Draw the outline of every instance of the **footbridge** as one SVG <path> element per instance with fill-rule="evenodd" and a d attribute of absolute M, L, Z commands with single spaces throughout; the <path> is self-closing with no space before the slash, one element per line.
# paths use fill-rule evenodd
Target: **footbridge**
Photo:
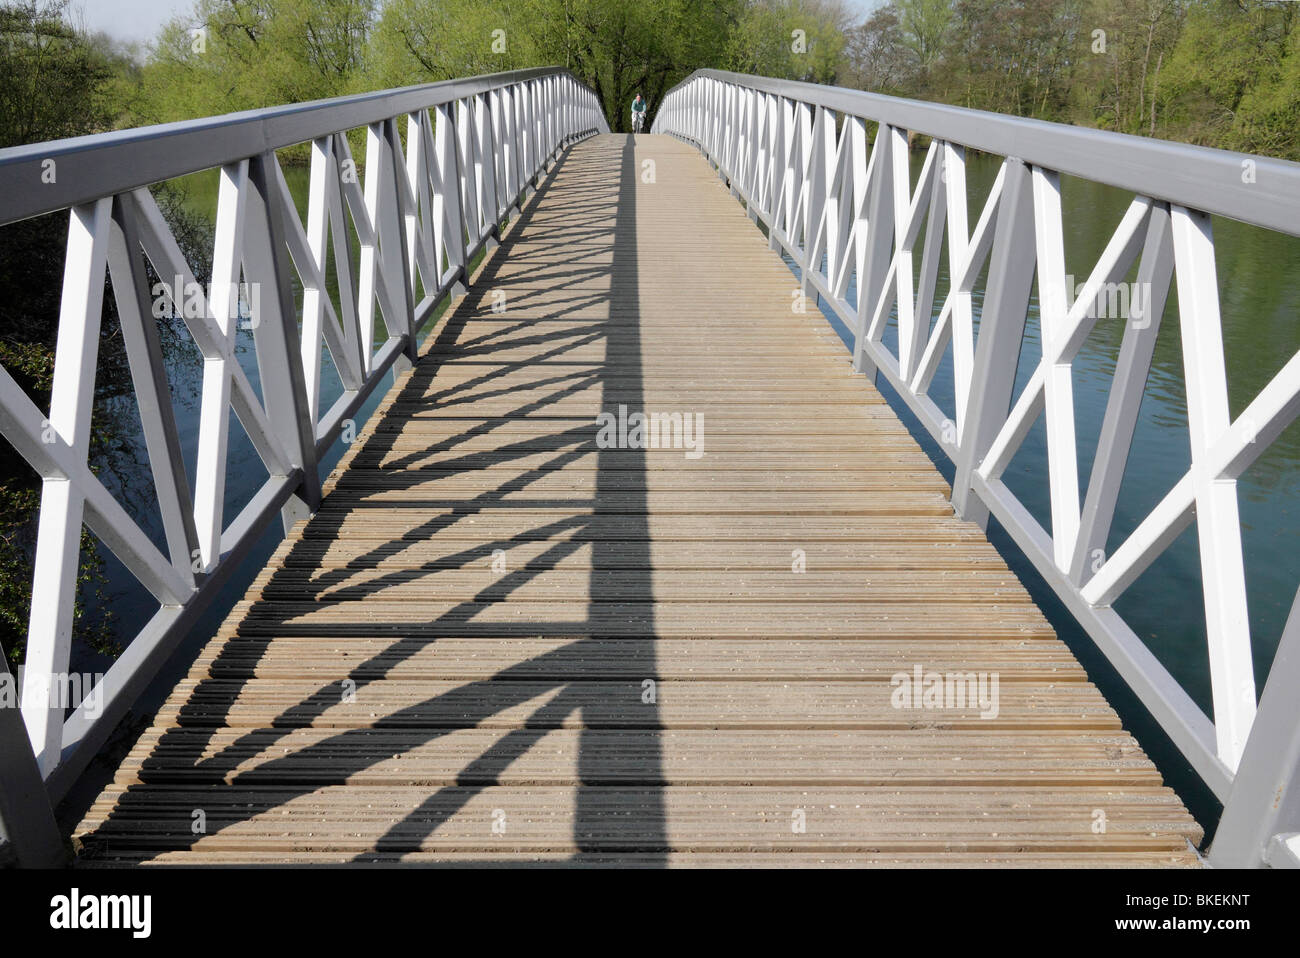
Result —
<path fill-rule="evenodd" d="M 22 705 L 0 709 L 0 820 L 22 864 L 63 863 L 71 852 L 53 812 L 174 652 L 194 660 L 70 837 L 77 864 L 488 863 L 1178 866 L 1296 864 L 1300 815 L 1300 604 L 1292 611 L 1257 687 L 1236 482 L 1300 411 L 1300 354 L 1233 416 L 1229 408 L 1212 219 L 1225 217 L 1288 236 L 1300 233 L 1300 169 L 1295 164 L 813 85 L 700 70 L 667 94 L 647 135 L 611 135 L 593 94 L 563 70 L 490 76 L 0 151 L 0 223 L 66 214 L 69 234 L 49 410 L 0 369 L 0 432 L 43 481 Z M 1154 719 L 1224 808 L 1208 850 L 1198 825 L 985 533 L 991 517 Z M 1203 607 L 1211 709 L 1202 708 L 1115 608 L 1115 601 L 1192 525 L 1203 573 L 1184 598 Z M 1161 322 L 1181 345 L 1190 469 L 1119 542 L 1111 535 Z M 70 708 L 56 692 L 70 662 L 83 528 L 148 590 L 153 604 L 128 616 L 133 636 L 89 697 Z M 156 525 L 130 513 L 88 458 L 106 296 L 115 306 L 143 433 Z M 1087 305 L 1134 271 L 1147 299 L 1128 305 L 1090 468 L 1076 439 L 1072 362 L 1103 321 Z M 1099 181 L 1133 197 L 1079 292 L 1066 274 L 1062 178 Z M 220 171 L 210 281 L 200 284 L 150 186 L 214 167 Z M 200 308 L 175 310 L 203 361 L 197 438 L 181 430 L 155 300 L 196 287 Z M 1049 516 L 1036 516 L 1004 479 L 1018 448 L 1039 420 L 1046 427 Z M 269 528 L 285 537 L 205 646 L 194 628 Z M 235 418 L 267 476 L 238 511 L 227 505 Z M 967 183 L 970 165 L 989 155 L 998 166 L 987 190 Z M 295 198 L 284 171 L 307 162 L 307 195 Z M 1020 386 L 1028 316 L 1040 346 Z"/>

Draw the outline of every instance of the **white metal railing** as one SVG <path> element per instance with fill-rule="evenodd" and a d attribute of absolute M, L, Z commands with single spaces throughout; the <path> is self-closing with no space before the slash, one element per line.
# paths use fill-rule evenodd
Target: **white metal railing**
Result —
<path fill-rule="evenodd" d="M 566 145 L 608 127 L 593 93 L 565 70 L 536 69 L 0 150 L 0 225 L 67 208 L 70 217 L 49 420 L 0 367 L 0 432 L 43 478 L 22 711 L 26 737 L 12 708 L 0 708 L 0 821 L 21 858 L 38 864 L 59 858 L 49 803 L 58 800 L 278 511 L 287 527 L 316 508 L 320 498 L 319 460 L 388 371 L 415 360 L 418 333 L 446 296 L 465 290 L 471 258 L 496 241 L 500 227 Z M 158 277 L 201 290 L 147 186 L 214 166 L 221 168 L 211 283 L 201 316 L 177 307 L 204 359 L 197 461 L 192 496 L 146 280 L 146 258 Z M 106 270 L 115 296 L 167 544 L 161 552 L 91 471 L 87 458 Z M 67 717 L 52 684 L 68 671 L 80 538 L 83 523 L 161 603 L 101 681 L 92 710 L 84 704 Z M 229 411 L 234 410 L 270 476 L 230 525 L 223 524 Z M 258 290 L 251 319 L 262 397 L 233 355 L 240 275 Z M 305 223 L 300 219 L 274 151 L 310 142 L 310 192 Z M 319 408 L 323 342 L 343 382 L 342 396 L 327 409 Z M 358 171 L 346 133 L 366 129 L 365 167 Z M 337 311 L 325 283 L 331 248 L 339 293 Z M 303 287 L 302 316 L 296 315 L 291 270 Z M 376 318 L 381 318 L 388 338 L 375 349 Z"/>
<path fill-rule="evenodd" d="M 1292 357 L 1234 421 L 1229 413 L 1211 213 L 1291 235 L 1300 235 L 1300 164 L 839 89 L 705 70 L 669 91 L 653 127 L 697 145 L 799 270 L 804 292 L 818 294 L 854 332 L 854 368 L 886 378 L 954 463 L 953 504 L 958 514 L 982 524 L 995 515 L 1225 806 L 1210 858 L 1223 864 L 1297 864 L 1295 833 L 1300 832 L 1300 708 L 1300 592 L 1294 605 L 1258 708 L 1253 671 L 1236 481 L 1300 412 L 1300 353 Z M 1176 279 L 1192 466 L 1117 550 L 1105 555 L 1162 314 Z M 1193 520 L 1199 537 L 1214 718 L 1206 715 L 1111 605 Z M 1089 483 L 1080 496 L 1070 367 L 1098 319 L 1092 304 L 1101 290 L 1125 278 L 1136 261 L 1145 300 L 1141 322 L 1127 321 Z M 1135 197 L 1076 300 L 1067 289 L 1060 182 L 1062 172 L 1127 190 Z M 1006 467 L 1039 415 L 1046 421 L 1051 529 L 1045 529 L 1002 480 Z M 967 148 L 1005 157 L 990 194 L 970 230 L 966 178 Z M 1042 360 L 1012 407 L 1011 400 L 1035 275 L 1041 323 Z M 951 345 L 956 421 L 949 420 L 928 393 Z M 932 138 L 916 188 L 910 188 L 909 133 Z M 950 283 L 943 303 L 934 303 L 946 228 Z M 887 349 L 882 335 L 896 319 L 897 350 Z M 918 282 L 913 258 L 925 223 Z M 975 286 L 987 262 L 987 282 Z"/>

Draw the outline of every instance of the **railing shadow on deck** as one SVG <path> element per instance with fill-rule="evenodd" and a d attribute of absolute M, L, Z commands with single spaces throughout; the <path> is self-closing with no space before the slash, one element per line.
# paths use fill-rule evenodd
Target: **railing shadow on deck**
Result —
<path fill-rule="evenodd" d="M 398 542 L 390 542 L 312 580 L 315 596 L 359 603 L 410 577 L 410 569 L 397 576 L 377 570 L 362 583 L 343 585 L 355 572 L 487 510 L 509 507 L 508 496 L 581 457 L 597 452 L 596 486 L 588 508 L 514 538 L 478 544 L 428 563 L 418 571 L 436 581 L 439 572 L 490 561 L 494 550 L 569 533 L 522 568 L 505 573 L 484 590 L 419 629 L 424 633 L 481 637 L 576 636 L 571 643 L 391 714 L 373 728 L 347 730 L 241 773 L 251 751 L 263 756 L 292 729 L 306 727 L 340 701 L 338 679 L 277 715 L 272 728 L 251 731 L 206 759 L 210 744 L 193 733 L 233 708 L 244 684 L 225 677 L 201 681 L 202 713 L 180 710 L 181 731 L 164 733 L 154 753 L 166 752 L 166 761 L 146 760 L 141 773 L 147 783 L 128 789 L 128 794 L 168 788 L 158 770 L 192 769 L 215 789 L 250 778 L 273 788 L 281 806 L 324 785 L 339 784 L 392 754 L 344 747 L 373 735 L 375 727 L 421 731 L 419 746 L 555 691 L 553 695 L 456 774 L 455 784 L 440 786 L 354 862 L 391 862 L 414 850 L 539 741 L 575 714 L 581 716 L 572 861 L 636 848 L 640 865 L 660 865 L 669 849 L 660 786 L 666 781 L 658 748 L 658 707 L 650 703 L 634 729 L 619 721 L 622 702 L 595 703 L 582 695 L 569 664 L 599 637 L 596 615 L 587 622 L 522 622 L 516 627 L 473 624 L 484 603 L 516 590 L 586 545 L 592 549 L 588 609 L 610 599 L 645 604 L 644 636 L 620 639 L 621 678 L 657 679 L 646 501 L 628 505 L 629 484 L 614 481 L 613 471 L 645 473 L 644 452 L 597 450 L 589 425 L 548 435 L 560 447 L 546 464 L 495 485 L 474 452 L 438 466 L 444 476 L 470 472 L 486 478 L 483 492 L 449 512 L 442 509 Z M 528 229 L 539 206 L 575 160 L 569 148 L 457 310 L 452 310 L 415 371 L 402 387 L 396 401 L 445 406 L 536 389 L 537 382 L 479 392 L 518 367 L 503 367 L 437 392 L 438 352 L 456 343 L 475 307 L 481 305 L 499 268 Z M 610 275 L 609 297 L 582 296 L 544 318 L 551 321 L 607 298 L 612 316 L 637 317 L 635 165 L 632 136 L 623 145 L 618 184 L 593 182 L 586 190 L 593 211 L 612 193 L 618 214 L 610 240 L 613 264 L 546 272 L 540 279 L 562 278 L 560 285 Z M 543 413 L 550 404 L 588 386 L 616 387 L 634 409 L 641 407 L 639 324 L 619 341 L 619 365 L 603 365 L 587 375 L 542 379 L 554 391 L 514 408 L 513 417 Z M 398 473 L 433 454 L 449 452 L 494 428 L 485 422 L 398 460 L 390 459 L 398 431 L 373 431 L 360 453 L 387 462 L 386 489 L 427 481 L 427 472 Z M 391 674 L 393 668 L 439 638 L 398 637 L 381 652 L 348 672 L 360 698 L 366 686 Z M 556 344 L 542 360 L 561 361 L 570 349 L 605 338 L 596 320 L 589 331 L 538 332 L 535 342 Z M 294 546 L 298 552 L 336 539 L 345 514 L 326 510 L 313 519 L 313 537 Z M 244 638 L 222 650 L 212 666 L 215 672 L 235 653 L 243 670 L 275 640 Z M 628 802 L 629 814 L 613 816 L 600 807 L 599 792 L 611 782 Z M 208 835 L 275 807 L 231 808 L 232 819 L 208 820 Z M 339 626 L 349 637 L 387 637 L 393 630 L 360 621 Z M 478 355 L 491 355 L 493 339 L 518 325 L 458 344 Z M 617 595 L 606 595 L 607 581 L 600 572 L 615 566 L 626 571 Z M 529 439 L 496 452 L 523 457 L 537 454 Z M 602 496 L 616 490 L 627 512 L 602 511 Z M 620 758 L 610 753 L 607 730 L 620 727 Z M 191 847 L 202 837 L 179 834 L 171 852 Z M 309 780 L 322 758 L 329 761 L 330 778 Z M 625 749 L 635 743 L 640 766 L 630 768 Z M 277 633 L 292 634 L 293 624 L 286 618 Z M 83 839 L 88 854 L 94 854 L 94 834 Z M 270 581 L 287 575 L 283 566 Z"/>

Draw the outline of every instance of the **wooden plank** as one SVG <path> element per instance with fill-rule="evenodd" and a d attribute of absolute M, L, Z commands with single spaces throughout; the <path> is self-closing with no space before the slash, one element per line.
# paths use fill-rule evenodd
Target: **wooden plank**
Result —
<path fill-rule="evenodd" d="M 540 682 L 513 679 L 475 683 L 383 679 L 356 684 L 354 699 L 345 698 L 347 685 L 275 678 L 264 680 L 181 682 L 176 689 L 190 694 L 183 707 L 162 709 L 157 719 L 189 727 L 215 725 L 234 728 L 301 727 L 356 729 L 414 727 L 432 730 L 473 726 L 484 728 L 581 728 L 814 729 L 892 729 L 900 726 L 900 713 L 892 704 L 889 680 L 786 682 L 657 681 L 655 702 L 643 702 L 643 679 Z M 943 727 L 1034 732 L 1058 729 L 1116 731 L 1120 722 L 1092 688 L 1073 683 L 1006 683 L 1000 686 L 999 706 L 989 715 L 974 701 L 967 707 L 905 712 L 909 728 Z"/>
<path fill-rule="evenodd" d="M 1070 789 L 959 787 L 868 790 L 852 787 L 503 786 L 400 787 L 351 784 L 304 788 L 260 786 L 154 787 L 147 792 L 109 792 L 91 814 L 109 812 L 114 820 L 90 841 L 111 847 L 120 844 L 161 851 L 184 844 L 199 853 L 267 851 L 267 829 L 273 828 L 281 852 L 334 852 L 361 856 L 380 847 L 413 851 L 475 853 L 498 851 L 579 854 L 584 851 L 770 852 L 862 853 L 941 856 L 952 851 L 996 856 L 1025 851 L 1061 855 L 1101 850 L 1171 856 L 1184 852 L 1187 841 L 1178 824 L 1180 805 L 1166 788 L 1133 786 L 1119 800 L 1110 789 L 1083 786 Z M 208 834 L 195 837 L 190 827 L 192 809 L 205 809 Z M 1089 809 L 1108 808 L 1106 833 L 1091 831 Z M 805 830 L 793 829 L 801 815 Z"/>
<path fill-rule="evenodd" d="M 1026 749 L 1024 733 L 963 732 L 958 755 L 949 729 L 898 733 L 847 730 L 774 733 L 750 730 L 731 731 L 725 736 L 730 748 L 720 752 L 714 730 L 548 730 L 503 770 L 474 769 L 474 760 L 497 746 L 509 732 L 490 729 L 453 729 L 433 740 L 418 730 L 385 729 L 340 736 L 328 729 L 258 730 L 224 729 L 173 729 L 163 736 L 145 736 L 119 768 L 115 781 L 122 788 L 142 783 L 180 785 L 255 782 L 263 786 L 295 783 L 405 785 L 413 778 L 441 787 L 457 784 L 559 785 L 574 782 L 584 742 L 600 750 L 601 763 L 584 774 L 587 783 L 651 784 L 647 769 L 656 768 L 655 783 L 682 785 L 854 785 L 862 787 L 971 784 L 1012 787 L 1069 787 L 1086 774 L 1096 786 L 1158 786 L 1161 782 L 1140 750 L 1125 734 L 1054 733 L 1036 749 Z M 275 761 L 287 754 L 299 756 L 293 763 Z"/>
<path fill-rule="evenodd" d="M 351 867 L 469 868 L 638 868 L 642 869 L 685 868 L 815 868 L 872 869 L 934 868 L 938 859 L 945 868 L 963 869 L 1014 868 L 1068 868 L 1113 869 L 1198 867 L 1199 859 L 1194 851 L 1187 849 L 1166 854 L 1078 851 L 1066 855 L 1020 850 L 1008 855 L 993 855 L 946 849 L 940 858 L 933 853 L 877 855 L 858 853 L 819 853 L 790 849 L 777 852 L 740 852 L 594 853 L 482 851 L 465 853 L 443 850 L 435 852 L 371 852 L 358 856 L 338 851 L 265 852 L 254 850 L 226 853 L 204 851 L 164 852 L 154 855 L 143 864 L 207 865 L 211 867 L 346 865 Z M 139 862 L 136 854 L 116 859 L 108 851 L 102 860 L 84 859 L 80 866 L 94 868 L 118 868 Z"/>
<path fill-rule="evenodd" d="M 1001 636 L 1017 638 L 1050 632 L 1038 610 L 1026 601 L 980 602 L 967 604 L 843 602 L 823 609 L 819 602 L 779 602 L 724 604 L 714 601 L 541 601 L 526 603 L 504 603 L 470 597 L 417 603 L 374 598 L 359 602 L 240 602 L 231 613 L 242 617 L 237 634 L 264 636 L 305 635 L 362 637 L 371 636 L 408 636 L 432 640 L 441 636 L 464 635 L 507 637 L 533 634 L 577 636 L 744 637 L 756 635 L 852 637 L 898 641 L 959 633 L 980 638 Z"/>
<path fill-rule="evenodd" d="M 594 572 L 554 572 L 544 577 L 518 581 L 492 571 L 490 564 L 482 570 L 445 570 L 433 576 L 420 569 L 403 569 L 378 576 L 354 575 L 345 579 L 296 566 L 264 571 L 256 581 L 263 601 L 343 600 L 379 597 L 395 600 L 428 601 L 447 594 L 471 594 L 497 601 L 555 600 L 680 602 L 684 601 L 771 602 L 806 601 L 883 602 L 984 602 L 1014 601 L 1024 597 L 1018 580 L 997 569 L 942 570 L 921 582 L 912 571 L 852 572 L 822 572 L 813 577 L 785 572 L 737 572 L 725 590 L 696 572 L 668 570 L 602 570 Z"/>
<path fill-rule="evenodd" d="M 916 641 L 905 646 L 836 639 L 657 639 L 651 649 L 643 643 L 612 639 L 585 639 L 577 643 L 561 638 L 480 639 L 450 638 L 434 643 L 349 639 L 346 643 L 313 637 L 278 637 L 271 642 L 232 635 L 219 651 L 205 662 L 202 678 L 234 679 L 283 677 L 333 680 L 341 673 L 357 679 L 482 680 L 504 672 L 517 679 L 643 678 L 648 675 L 677 680 L 783 680 L 868 678 L 885 682 L 900 671 L 909 670 L 919 656 L 932 664 L 954 662 L 965 668 L 1000 672 L 1000 682 L 1030 681 L 1052 683 L 1086 681 L 1086 675 L 1063 644 L 1045 636 L 1025 645 L 1010 646 L 1001 640 L 963 639 Z"/>
<path fill-rule="evenodd" d="M 621 569 L 680 569 L 726 571 L 737 574 L 749 571 L 790 571 L 795 561 L 790 543 L 774 541 L 650 541 L 637 551 L 596 550 L 590 542 L 580 542 L 575 549 L 555 549 L 556 543 L 571 541 L 563 529 L 550 539 L 511 542 L 506 557 L 506 571 Z M 429 574 L 441 569 L 479 569 L 495 581 L 501 574 L 493 569 L 496 547 L 491 541 L 472 542 L 436 537 L 422 540 L 381 540 L 373 538 L 305 538 L 296 536 L 291 549 L 281 554 L 274 567 L 319 569 L 340 582 L 351 574 L 363 575 L 367 570 L 394 571 L 417 569 Z M 818 572 L 908 570 L 938 575 L 947 571 L 980 568 L 1006 569 L 1001 557 L 983 540 L 924 542 L 810 542 L 802 547 L 805 566 Z"/>
<path fill-rule="evenodd" d="M 977 526 L 953 517 L 948 486 L 815 310 L 791 311 L 797 282 L 695 152 L 671 138 L 606 136 L 584 142 L 567 155 L 427 343 L 420 364 L 399 379 L 329 479 L 322 509 L 288 536 L 133 748 L 76 833 L 84 863 L 672 866 L 1194 867 L 1201 831 Z M 703 417 L 698 459 L 671 441 L 662 448 L 601 448 L 599 414 L 620 409 Z M 935 695 L 900 701 L 899 690 L 918 677 Z M 656 183 L 637 177 L 641 159 L 655 159 Z M 194 834 L 194 810 L 203 810 L 207 830 Z"/>

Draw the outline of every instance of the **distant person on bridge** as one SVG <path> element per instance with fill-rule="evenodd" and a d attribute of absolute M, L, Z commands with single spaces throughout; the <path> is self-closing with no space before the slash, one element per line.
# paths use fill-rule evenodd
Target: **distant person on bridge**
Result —
<path fill-rule="evenodd" d="M 645 118 L 647 103 L 639 92 L 632 103 L 632 128 L 634 133 L 638 133 L 642 131 Z"/>

